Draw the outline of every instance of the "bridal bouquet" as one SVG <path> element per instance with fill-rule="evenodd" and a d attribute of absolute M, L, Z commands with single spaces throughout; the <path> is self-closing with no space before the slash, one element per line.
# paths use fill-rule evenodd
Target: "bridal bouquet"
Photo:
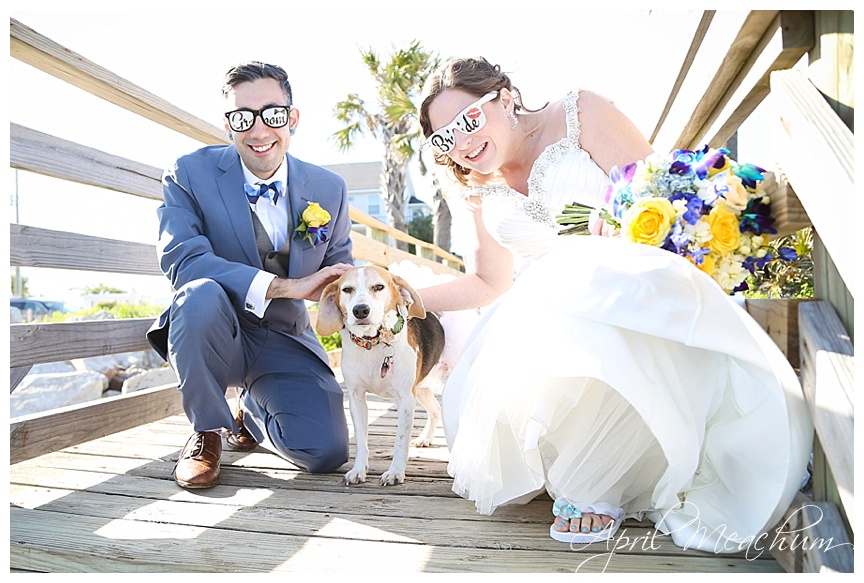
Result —
<path fill-rule="evenodd" d="M 610 174 L 611 182 L 604 207 L 596 209 L 575 203 L 566 206 L 556 220 L 562 227 L 560 234 L 587 233 L 591 212 L 621 231 L 621 236 L 630 241 L 661 247 L 684 257 L 708 274 L 728 293 L 747 289 L 746 276 L 776 259 L 792 260 L 796 258 L 795 251 L 787 248 L 775 249 L 766 236 L 776 233 L 770 211 L 770 202 L 762 186 L 764 170 L 751 164 L 739 164 L 728 156 L 729 150 L 705 147 L 697 151 L 679 149 L 665 157 L 653 154 L 644 160 L 626 165 L 623 169 L 613 168 Z"/>

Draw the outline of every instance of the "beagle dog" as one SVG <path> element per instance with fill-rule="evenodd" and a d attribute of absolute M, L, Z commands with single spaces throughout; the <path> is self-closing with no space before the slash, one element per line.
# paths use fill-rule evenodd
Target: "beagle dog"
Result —
<path fill-rule="evenodd" d="M 320 335 L 326 336 L 339 331 L 342 337 L 342 370 L 347 388 L 350 412 L 355 431 L 356 453 L 353 466 L 344 477 L 344 484 L 349 485 L 365 482 L 368 468 L 368 410 L 365 398 L 367 392 L 396 401 L 398 414 L 397 432 L 391 466 L 380 478 L 380 485 L 396 485 L 404 482 L 409 446 L 423 447 L 431 444 L 435 429 L 441 418 L 440 406 L 430 387 L 421 384 L 438 363 L 444 347 L 444 330 L 435 314 L 427 313 L 417 292 L 403 279 L 380 267 L 364 266 L 352 268 L 323 290 L 319 304 L 319 312 L 315 328 Z M 418 439 L 410 440 L 414 417 L 415 396 L 426 410 L 429 417 Z"/>

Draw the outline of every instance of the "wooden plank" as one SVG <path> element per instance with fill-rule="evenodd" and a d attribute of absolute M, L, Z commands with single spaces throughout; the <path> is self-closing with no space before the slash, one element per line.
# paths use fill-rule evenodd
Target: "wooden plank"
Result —
<path fill-rule="evenodd" d="M 678 98 L 681 88 L 688 76 L 692 67 L 694 61 L 704 40 L 716 12 L 713 10 L 702 11 L 702 15 L 693 35 L 691 43 L 675 81 L 662 111 L 651 135 L 648 141 L 656 145 L 656 141 L 658 134 L 665 124 L 673 105 Z"/>
<path fill-rule="evenodd" d="M 854 72 L 854 10 L 815 10 L 815 29 L 816 45 L 811 52 L 807 73 L 809 78 L 827 100 L 847 127 L 854 128 L 854 98 L 856 83 Z"/>
<path fill-rule="evenodd" d="M 777 141 L 779 159 L 782 167 L 819 235 L 830 253 L 839 273 L 850 292 L 854 296 L 855 229 L 849 226 L 853 216 L 850 212 L 841 216 L 842 209 L 854 209 L 854 136 L 802 72 L 794 70 L 776 71 L 771 74 L 771 85 L 782 131 Z"/>
<path fill-rule="evenodd" d="M 425 250 L 425 252 L 433 254 L 453 263 L 464 266 L 464 263 L 462 259 L 430 243 L 418 239 L 385 223 L 382 222 L 352 206 L 350 208 L 350 217 L 352 221 L 360 223 L 368 227 L 374 234 L 368 237 L 376 241 L 386 243 L 386 237 L 392 237 L 397 240 L 412 244 L 416 246 L 418 250 Z"/>
<path fill-rule="evenodd" d="M 191 115 L 153 94 L 148 92 L 74 52 L 41 35 L 15 19 L 10 18 L 10 55 L 17 59 L 109 102 L 205 144 L 211 145 L 227 143 L 225 130 Z"/>
<path fill-rule="evenodd" d="M 158 264 L 156 246 L 150 245 L 15 224 L 10 224 L 10 265 L 19 266 L 121 273 L 164 277 Z"/>
<path fill-rule="evenodd" d="M 27 366 L 15 367 L 10 368 L 10 393 L 14 391 L 17 386 L 29 372 L 33 365 L 25 365 Z"/>
<path fill-rule="evenodd" d="M 834 309 L 829 303 L 821 301 L 801 303 L 799 308 L 801 372 L 802 386 L 813 416 L 814 425 L 834 477 L 843 507 L 843 511 L 854 528 L 854 348 Z"/>
<path fill-rule="evenodd" d="M 770 92 L 770 75 L 772 71 L 792 68 L 813 45 L 813 11 L 784 11 L 779 13 L 771 23 L 740 70 L 714 108 L 707 116 L 702 126 L 691 138 L 689 148 L 695 148 L 705 143 L 718 148 L 726 143 Z"/>
<path fill-rule="evenodd" d="M 806 573 L 854 573 L 854 548 L 845 530 L 837 508 L 832 504 L 824 502 L 814 502 L 799 492 L 781 522 L 783 535 L 777 537 L 770 547 L 771 552 L 778 562 L 787 572 Z"/>
<path fill-rule="evenodd" d="M 65 180 L 156 200 L 162 200 L 161 169 L 133 161 L 24 127 L 14 123 L 10 123 L 10 166 L 16 168 Z"/>
<path fill-rule="evenodd" d="M 132 318 L 128 319 L 70 322 L 14 324 L 10 325 L 10 368 L 32 364 L 65 361 L 70 359 L 96 356 L 151 349 L 144 335 L 155 319 L 149 318 Z"/>
<path fill-rule="evenodd" d="M 95 403 L 86 403 L 16 418 L 10 425 L 10 463 L 14 463 L 156 420 L 182 411 L 179 393 L 175 386 L 169 385 L 104 399 Z"/>
<path fill-rule="evenodd" d="M 757 10 L 753 11 L 716 11 L 685 79 L 652 143 L 656 151 L 663 153 L 679 148 L 688 147 L 695 139 L 708 118 L 739 75 L 777 15 L 778 11 Z"/>
<path fill-rule="evenodd" d="M 287 491 L 272 490 L 270 495 L 264 495 L 260 487 L 258 495 L 247 489 L 248 497 L 235 496 L 228 504 L 209 504 L 208 511 L 202 511 L 203 500 L 218 502 L 219 498 L 197 496 L 181 501 L 173 497 L 154 501 L 140 498 L 129 492 L 122 496 L 71 490 L 13 485 L 9 502 L 16 507 L 61 512 L 72 515 L 98 517 L 108 520 L 127 519 L 136 522 L 169 522 L 205 528 L 214 526 L 214 515 L 223 518 L 225 528 L 248 533 L 263 532 L 305 537 L 326 536 L 347 540 L 362 540 L 382 542 L 421 542 L 425 545 L 486 549 L 534 550 L 557 554 L 559 559 L 570 553 L 569 549 L 547 536 L 549 517 L 545 512 L 536 519 L 489 522 L 479 519 L 465 500 L 448 500 L 450 510 L 423 521 L 427 528 L 420 534 L 416 529 L 417 511 L 422 505 L 425 514 L 427 499 L 417 497 L 411 512 L 398 516 L 377 514 L 378 503 L 372 498 L 347 495 L 329 495 L 325 497 L 329 507 L 327 511 L 309 510 L 292 503 L 287 507 L 272 503 L 275 494 L 281 502 L 290 500 Z M 645 553 L 639 544 L 628 546 L 624 540 L 650 541 L 652 551 L 666 556 L 687 557 L 689 552 L 671 543 L 671 538 L 634 522 L 623 525 L 616 553 L 623 555 Z M 742 552 L 726 557 L 739 559 L 747 556 Z M 342 528 L 334 529 L 328 525 L 337 520 Z M 771 560 L 767 552 L 756 561 Z M 606 545 L 595 545 L 595 552 Z M 522 507 L 540 507 L 537 503 Z"/>
<path fill-rule="evenodd" d="M 771 199 L 771 214 L 776 220 L 773 226 L 778 230 L 777 234 L 771 235 L 772 239 L 791 234 L 813 225 L 785 174 L 781 170 L 779 173 L 767 172 L 763 174 L 765 194 Z"/>
<path fill-rule="evenodd" d="M 61 179 L 162 201 L 161 170 L 42 133 L 11 123 L 11 166 Z M 116 269 L 114 260 L 106 268 L 80 267 L 87 257 L 96 259 L 100 254 L 92 253 L 92 247 L 87 247 L 87 253 L 82 253 L 78 248 L 81 244 L 90 245 L 100 240 L 95 238 L 91 241 L 69 234 L 63 236 L 71 245 L 58 245 L 56 239 L 52 240 L 54 260 L 48 259 L 46 264 L 18 263 L 20 265 L 46 267 L 86 269 L 162 275 L 155 263 L 155 248 L 141 245 L 133 248 L 132 259 L 144 259 L 146 271 L 135 271 L 135 262 L 128 266 L 130 270 Z M 351 220 L 368 226 L 375 231 L 415 245 L 422 253 L 435 255 L 454 265 L 464 267 L 464 262 L 460 258 L 433 245 L 410 236 L 383 223 L 351 206 L 350 211 Z M 396 258 L 409 260 L 426 265 L 436 271 L 461 276 L 462 271 L 425 258 L 403 252 L 386 253 L 387 245 L 377 247 L 367 245 L 362 240 L 357 243 L 360 253 L 359 259 L 386 266 Z M 27 246 L 21 244 L 17 250 L 18 254 L 34 252 Z M 53 237 L 60 236 L 58 231 L 45 231 Z M 351 237 L 355 240 L 365 235 L 354 232 Z M 26 240 L 28 245 L 34 240 Z"/>
<path fill-rule="evenodd" d="M 465 274 L 444 264 L 425 259 L 374 240 L 355 231 L 351 233 L 353 247 L 352 251 L 355 259 L 357 259 L 381 266 L 388 266 L 392 263 L 407 260 L 419 265 L 427 266 L 435 273 L 449 274 L 458 277 Z"/>
<path fill-rule="evenodd" d="M 653 561 L 639 554 L 590 559 L 597 551 L 570 552 L 564 544 L 559 552 L 541 552 L 513 549 L 476 549 L 471 547 L 433 546 L 416 539 L 398 542 L 365 540 L 346 540 L 333 536 L 347 526 L 340 520 L 324 520 L 316 537 L 282 535 L 265 532 L 251 533 L 224 528 L 209 528 L 125 519 L 112 520 L 13 507 L 10 512 L 10 566 L 15 569 L 73 572 L 277 572 L 281 571 L 367 573 L 377 576 L 410 572 L 611 572 L 777 572 L 776 562 L 721 558 L 696 554 Z M 242 552 L 225 552 L 227 541 Z"/>
<path fill-rule="evenodd" d="M 832 304 L 837 312 L 846 330 L 850 333 L 850 337 L 854 338 L 855 324 L 854 298 L 844 283 L 828 250 L 818 232 L 814 231 L 812 257 L 814 289 L 815 296 Z"/>
<path fill-rule="evenodd" d="M 748 312 L 762 327 L 777 345 L 794 369 L 800 367 L 798 309 L 801 302 L 808 300 L 794 299 L 746 299 L 746 308 Z"/>

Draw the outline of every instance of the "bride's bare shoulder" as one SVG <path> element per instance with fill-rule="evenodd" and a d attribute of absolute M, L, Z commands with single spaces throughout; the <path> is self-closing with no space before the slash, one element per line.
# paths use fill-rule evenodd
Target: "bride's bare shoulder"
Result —
<path fill-rule="evenodd" d="M 598 165 L 607 172 L 614 166 L 622 167 L 628 163 L 643 159 L 653 151 L 648 141 L 641 132 L 614 104 L 611 100 L 597 93 L 586 91 L 581 91 L 578 99 L 580 128 L 580 142 L 583 149 L 587 151 Z"/>

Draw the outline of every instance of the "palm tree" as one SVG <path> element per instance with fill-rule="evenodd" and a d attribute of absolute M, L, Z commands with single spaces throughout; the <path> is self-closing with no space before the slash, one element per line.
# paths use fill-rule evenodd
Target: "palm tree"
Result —
<path fill-rule="evenodd" d="M 358 94 L 351 93 L 334 107 L 334 112 L 338 120 L 346 125 L 330 137 L 341 151 L 346 151 L 352 147 L 356 138 L 368 131 L 382 141 L 385 151 L 381 177 L 381 190 L 391 224 L 402 232 L 408 232 L 405 220 L 405 190 L 409 164 L 417 151 L 415 147 L 420 135 L 418 112 L 413 100 L 419 93 L 427 77 L 439 64 L 439 58 L 431 52 L 424 50 L 418 41 L 414 41 L 408 48 L 395 50 L 387 63 L 382 63 L 374 49 L 360 50 L 361 55 L 377 86 L 377 111 L 370 110 Z M 446 229 L 448 242 L 450 228 L 449 209 L 440 210 L 442 199 L 435 201 L 435 231 L 437 240 L 439 230 Z M 420 158 L 421 168 L 425 175 L 425 165 Z M 397 242 L 400 249 L 408 248 L 401 242 Z M 446 224 L 439 224 L 439 215 Z"/>

